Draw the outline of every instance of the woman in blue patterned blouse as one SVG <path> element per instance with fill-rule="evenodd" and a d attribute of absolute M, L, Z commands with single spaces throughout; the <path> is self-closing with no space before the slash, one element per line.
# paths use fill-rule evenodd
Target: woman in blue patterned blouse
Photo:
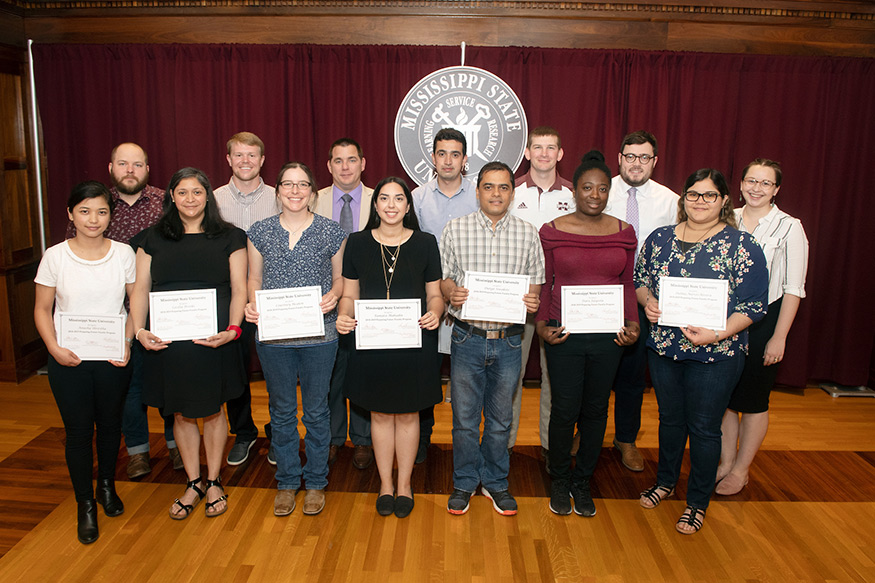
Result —
<path fill-rule="evenodd" d="M 765 315 L 767 305 L 768 275 L 763 252 L 752 236 L 737 229 L 728 187 L 724 176 L 716 169 L 704 168 L 687 177 L 678 207 L 678 224 L 657 229 L 648 238 L 640 253 L 634 277 L 638 299 L 652 325 L 647 343 L 649 367 L 659 406 L 659 460 L 655 485 L 641 493 L 640 504 L 645 508 L 654 508 L 665 498 L 673 494 L 678 480 L 687 437 L 690 443 L 690 472 L 687 487 L 687 507 L 675 526 L 682 534 L 693 534 L 701 528 L 713 489 L 721 448 L 721 421 L 733 389 L 741 373 L 747 349 L 747 327 Z M 660 281 L 663 276 L 728 280 L 727 318 L 725 328 L 717 330 L 691 325 L 679 327 L 658 324 Z"/>
<path fill-rule="evenodd" d="M 258 324 L 259 314 L 256 308 L 255 291 L 262 290 L 318 286 L 321 291 L 320 307 L 324 321 L 324 335 L 301 338 L 257 341 L 256 347 L 266 381 L 272 430 L 272 446 L 276 455 L 278 491 L 275 499 L 274 514 L 281 517 L 292 513 L 295 507 L 295 494 L 303 478 L 307 489 L 302 512 L 309 515 L 321 513 L 325 503 L 324 489 L 327 484 L 330 423 L 328 400 L 329 383 L 337 348 L 336 307 L 342 292 L 341 268 L 346 234 L 339 224 L 311 212 L 308 205 L 317 192 L 313 176 L 308 166 L 298 162 L 288 162 L 281 168 L 276 184 L 276 193 L 282 204 L 281 213 L 252 225 L 248 232 L 249 276 L 248 282 L 249 302 L 244 310 L 247 321 Z M 307 464 L 302 468 L 299 453 L 299 435 L 297 425 L 297 385 L 300 378 Z"/>

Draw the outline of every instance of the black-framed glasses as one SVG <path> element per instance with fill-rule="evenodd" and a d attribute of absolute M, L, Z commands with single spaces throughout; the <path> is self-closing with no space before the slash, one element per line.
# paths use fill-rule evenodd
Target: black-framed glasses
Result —
<path fill-rule="evenodd" d="M 282 189 L 289 191 L 296 187 L 300 190 L 306 190 L 310 188 L 311 184 L 309 181 L 301 181 L 297 182 L 291 181 L 283 181 L 279 183 L 279 184 Z"/>
<path fill-rule="evenodd" d="M 621 154 L 627 163 L 632 164 L 638 159 L 642 165 L 646 165 L 650 163 L 655 157 L 647 154 L 642 154 L 638 155 L 629 153 L 630 154 Z"/>
<path fill-rule="evenodd" d="M 707 203 L 713 203 L 717 201 L 720 196 L 722 196 L 720 192 L 710 191 L 701 193 L 691 190 L 689 190 L 684 193 L 684 197 L 686 201 L 691 202 L 696 202 L 700 198 Z"/>
<path fill-rule="evenodd" d="M 743 180 L 745 185 L 750 188 L 754 188 L 758 185 L 765 189 L 771 188 L 777 184 L 773 181 L 765 179 L 763 180 L 757 180 L 753 178 L 749 177 Z"/>

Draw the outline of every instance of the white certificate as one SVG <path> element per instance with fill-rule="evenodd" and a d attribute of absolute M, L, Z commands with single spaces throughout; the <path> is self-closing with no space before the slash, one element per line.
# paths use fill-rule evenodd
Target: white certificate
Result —
<path fill-rule="evenodd" d="M 464 287 L 470 291 L 468 297 L 463 305 L 460 317 L 464 320 L 483 321 L 524 324 L 526 319 L 526 307 L 523 301 L 523 296 L 529 292 L 529 275 L 523 275 L 491 273 L 470 271 L 465 274 Z"/>
<path fill-rule="evenodd" d="M 165 292 L 150 292 L 149 297 L 150 323 L 150 331 L 164 341 L 203 339 L 217 334 L 216 289 L 198 289 Z"/>
<path fill-rule="evenodd" d="M 422 348 L 422 333 L 419 323 L 421 307 L 420 299 L 401 299 L 399 300 L 355 300 L 356 346 L 357 350 L 382 349 Z"/>
<path fill-rule="evenodd" d="M 259 313 L 258 336 L 259 341 L 325 336 L 324 318 L 320 305 L 322 294 L 320 285 L 306 287 L 255 291 L 256 309 Z"/>
<path fill-rule="evenodd" d="M 80 315 L 68 313 L 59 313 L 59 345 L 72 351 L 83 361 L 123 360 L 125 351 L 125 338 L 124 334 L 126 315 Z"/>
<path fill-rule="evenodd" d="M 561 286 L 561 322 L 566 332 L 575 333 L 618 333 L 624 324 L 624 309 L 623 286 L 619 285 L 587 285 Z"/>
<path fill-rule="evenodd" d="M 722 279 L 671 277 L 660 277 L 659 306 L 661 313 L 658 323 L 664 326 L 684 327 L 689 325 L 716 330 L 725 330 L 726 326 L 728 299 L 728 280 Z"/>

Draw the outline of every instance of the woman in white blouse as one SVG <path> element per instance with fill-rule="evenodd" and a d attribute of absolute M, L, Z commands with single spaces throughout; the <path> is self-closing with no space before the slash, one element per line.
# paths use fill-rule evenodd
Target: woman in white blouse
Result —
<path fill-rule="evenodd" d="M 741 378 L 733 394 L 722 424 L 722 453 L 717 475 L 716 493 L 723 495 L 738 494 L 748 482 L 749 468 L 766 435 L 769 419 L 768 408 L 770 392 L 774 384 L 779 364 L 783 358 L 787 336 L 795 318 L 804 290 L 808 259 L 808 241 L 800 221 L 780 210 L 775 203 L 782 181 L 781 164 L 772 160 L 757 158 L 744 169 L 740 186 L 744 207 L 735 210 L 739 229 L 751 233 L 763 248 L 769 271 L 769 303 L 767 317 L 750 327 L 749 352 Z"/>
<path fill-rule="evenodd" d="M 66 461 L 78 506 L 77 537 L 82 544 L 90 544 L 98 538 L 97 504 L 102 505 L 107 516 L 119 516 L 125 508 L 115 491 L 114 478 L 120 442 L 122 411 L 131 373 L 128 363 L 133 326 L 124 306 L 125 296 L 131 294 L 135 277 L 135 257 L 131 246 L 103 237 L 111 218 L 113 200 L 107 188 L 99 182 L 92 181 L 79 184 L 73 188 L 67 203 L 68 215 L 76 229 L 75 237 L 49 248 L 41 260 L 35 280 L 35 325 L 49 352 L 48 367 L 49 383 L 64 424 Z M 122 317 L 125 340 L 116 360 L 95 360 L 61 336 L 62 313 L 74 316 L 95 316 Z M 92 484 L 94 457 L 92 445 L 96 425 L 97 489 Z"/>

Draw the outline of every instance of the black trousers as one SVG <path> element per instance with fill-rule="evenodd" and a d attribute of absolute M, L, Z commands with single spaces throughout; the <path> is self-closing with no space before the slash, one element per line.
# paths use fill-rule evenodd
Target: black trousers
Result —
<path fill-rule="evenodd" d="M 241 343 L 244 366 L 246 370 L 246 380 L 243 392 L 238 398 L 227 401 L 226 408 L 231 433 L 235 435 L 238 440 L 245 441 L 254 441 L 258 436 L 258 430 L 253 421 L 251 405 L 251 393 L 249 381 L 249 369 L 251 353 L 257 328 L 254 324 L 244 321 L 241 326 L 242 332 L 241 337 L 236 341 Z"/>
<path fill-rule="evenodd" d="M 98 479 L 113 479 L 120 446 L 122 412 L 131 374 L 131 365 L 120 369 L 105 361 L 86 361 L 73 368 L 58 364 L 50 355 L 48 365 L 49 383 L 63 421 L 66 435 L 65 455 L 77 502 L 94 498 L 92 478 L 93 468 L 93 458 L 92 443 L 95 426 L 97 430 L 96 442 L 98 466 Z"/>
<path fill-rule="evenodd" d="M 551 475 L 554 480 L 577 481 L 590 478 L 594 472 L 602 446 L 606 427 L 610 391 L 624 350 L 613 342 L 615 334 L 571 334 L 564 343 L 555 345 L 544 344 L 551 382 L 552 396 L 551 414 L 549 428 L 549 456 Z M 576 458 L 576 465 L 572 476 L 570 452 L 576 424 L 580 433 L 580 444 Z"/>

